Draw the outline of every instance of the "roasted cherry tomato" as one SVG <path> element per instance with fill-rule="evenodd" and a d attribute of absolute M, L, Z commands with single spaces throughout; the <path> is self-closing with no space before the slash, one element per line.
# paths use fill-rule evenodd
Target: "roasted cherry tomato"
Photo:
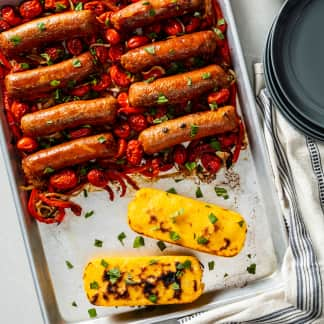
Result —
<path fill-rule="evenodd" d="M 170 36 L 176 35 L 181 33 L 184 32 L 182 23 L 177 19 L 168 19 L 166 22 L 164 27 L 163 28 L 166 34 Z"/>
<path fill-rule="evenodd" d="M 131 132 L 131 129 L 128 123 L 126 122 L 121 122 L 121 123 L 114 127 L 113 131 L 116 136 L 120 138 L 124 138 L 125 139 L 129 137 Z"/>
<path fill-rule="evenodd" d="M 94 186 L 102 188 L 106 186 L 108 181 L 107 180 L 104 172 L 98 169 L 93 169 L 87 173 L 87 178 L 90 184 L 94 185 Z"/>
<path fill-rule="evenodd" d="M 107 89 L 111 84 L 111 79 L 109 75 L 107 74 L 102 74 L 99 82 L 91 86 L 94 91 L 100 92 Z"/>
<path fill-rule="evenodd" d="M 180 144 L 179 144 L 175 146 L 173 152 L 173 158 L 174 162 L 178 164 L 179 165 L 183 165 L 186 163 L 187 159 L 187 152 L 184 146 Z"/>
<path fill-rule="evenodd" d="M 75 38 L 67 41 L 66 44 L 68 52 L 72 55 L 77 56 L 81 54 L 83 49 L 83 45 L 81 40 L 77 38 Z"/>
<path fill-rule="evenodd" d="M 121 87 L 128 87 L 131 81 L 127 74 L 123 71 L 116 65 L 113 65 L 110 69 L 110 75 L 115 84 Z"/>
<path fill-rule="evenodd" d="M 55 189 L 61 191 L 65 191 L 70 190 L 76 187 L 78 182 L 78 179 L 76 174 L 75 171 L 69 169 L 65 169 L 65 170 L 60 171 L 55 174 L 51 176 L 49 181 L 51 186 Z"/>
<path fill-rule="evenodd" d="M 11 106 L 11 110 L 14 117 L 17 122 L 20 122 L 21 118 L 29 111 L 29 106 L 25 103 L 21 102 L 17 100 L 14 100 Z"/>
<path fill-rule="evenodd" d="M 81 97 L 85 95 L 89 92 L 91 88 L 90 89 L 90 85 L 86 84 L 85 85 L 81 85 L 76 87 L 70 91 L 71 95 L 79 97 Z"/>
<path fill-rule="evenodd" d="M 208 103 L 211 104 L 215 103 L 219 105 L 222 104 L 226 103 L 229 100 L 230 96 L 230 92 L 229 90 L 224 88 L 219 91 L 210 93 L 208 96 Z"/>
<path fill-rule="evenodd" d="M 201 157 L 201 162 L 203 166 L 209 173 L 214 174 L 218 172 L 222 165 L 222 163 L 221 159 L 214 154 L 210 153 L 203 153 Z"/>
<path fill-rule="evenodd" d="M 41 14 L 43 9 L 41 3 L 37 0 L 29 0 L 31 1 L 26 1 L 21 4 L 19 8 L 20 13 L 23 18 L 28 19 L 28 20 L 33 19 Z"/>
<path fill-rule="evenodd" d="M 148 124 L 146 118 L 141 114 L 134 114 L 130 116 L 129 115 L 128 119 L 130 127 L 134 130 L 138 132 L 140 132 L 146 128 L 147 128 Z"/>
<path fill-rule="evenodd" d="M 131 165 L 136 166 L 140 164 L 143 156 L 143 148 L 141 144 L 138 140 L 133 140 L 129 141 L 127 146 L 126 155 L 128 161 Z"/>
<path fill-rule="evenodd" d="M 110 47 L 109 50 L 108 55 L 110 60 L 114 63 L 119 62 L 124 51 L 123 47 L 120 43 L 119 45 L 115 45 Z"/>
<path fill-rule="evenodd" d="M 148 37 L 144 36 L 134 36 L 128 40 L 127 43 L 127 47 L 130 49 L 132 49 L 143 46 L 149 43 L 150 41 Z"/>
<path fill-rule="evenodd" d="M 4 6 L 1 10 L 1 15 L 2 17 L 10 26 L 14 26 L 18 25 L 22 22 L 21 19 L 16 13 L 13 7 L 11 6 Z"/>
<path fill-rule="evenodd" d="M 91 135 L 92 133 L 92 129 L 90 128 L 84 128 L 86 127 L 70 131 L 68 134 L 70 139 L 75 139 Z"/>
<path fill-rule="evenodd" d="M 105 35 L 107 41 L 112 45 L 117 45 L 121 40 L 120 34 L 114 29 L 112 28 L 110 28 L 106 30 Z"/>
<path fill-rule="evenodd" d="M 38 146 L 38 144 L 33 138 L 27 137 L 22 137 L 17 143 L 17 147 L 20 151 L 27 152 L 32 152 L 36 150 Z"/>

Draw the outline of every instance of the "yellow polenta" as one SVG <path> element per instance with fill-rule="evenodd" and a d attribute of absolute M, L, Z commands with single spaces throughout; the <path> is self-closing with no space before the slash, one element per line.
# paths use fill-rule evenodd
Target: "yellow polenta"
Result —
<path fill-rule="evenodd" d="M 128 207 L 128 221 L 131 228 L 136 232 L 155 239 L 161 240 L 193 249 L 220 256 L 230 257 L 238 254 L 243 247 L 246 235 L 247 227 L 246 223 L 242 216 L 238 213 L 212 204 L 206 203 L 178 195 L 155 189 L 147 188 L 143 188 L 137 191 L 135 198 L 130 203 Z"/>
<path fill-rule="evenodd" d="M 189 303 L 198 298 L 201 294 L 203 289 L 202 278 L 202 271 L 199 262 L 195 257 L 187 256 L 146 256 L 144 257 L 117 257 L 97 258 L 88 263 L 84 271 L 84 288 L 88 298 L 91 303 L 98 306 L 134 306 L 138 305 L 171 304 Z"/>

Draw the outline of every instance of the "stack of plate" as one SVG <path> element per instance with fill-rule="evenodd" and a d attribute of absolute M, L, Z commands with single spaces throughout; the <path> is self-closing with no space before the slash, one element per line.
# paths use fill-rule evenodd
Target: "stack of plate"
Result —
<path fill-rule="evenodd" d="M 324 140 L 324 0 L 290 0 L 286 1 L 273 25 L 268 37 L 264 57 L 264 64 L 266 85 L 274 102 L 283 115 L 297 128 L 304 133 L 314 138 Z"/>

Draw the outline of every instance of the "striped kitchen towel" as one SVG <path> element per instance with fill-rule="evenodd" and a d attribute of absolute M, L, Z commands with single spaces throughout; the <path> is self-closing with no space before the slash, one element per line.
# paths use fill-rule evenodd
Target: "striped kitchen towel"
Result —
<path fill-rule="evenodd" d="M 266 294 L 261 294 L 256 297 L 188 317 L 179 320 L 180 324 L 228 323 L 324 323 L 323 311 L 324 303 L 323 293 L 324 273 L 324 176 L 322 164 L 324 157 L 324 144 L 300 133 L 282 116 L 273 104 L 264 83 L 262 64 L 258 63 L 255 67 L 255 80 L 256 96 L 268 150 L 272 166 L 278 193 L 281 197 L 282 207 L 289 239 L 289 244 L 281 270 L 285 281 L 285 287 Z"/>

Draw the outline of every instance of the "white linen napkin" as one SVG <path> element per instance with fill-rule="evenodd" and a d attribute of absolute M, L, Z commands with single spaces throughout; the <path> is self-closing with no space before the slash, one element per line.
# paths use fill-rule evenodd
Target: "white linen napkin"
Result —
<path fill-rule="evenodd" d="M 180 324 L 228 323 L 324 323 L 323 311 L 324 255 L 324 175 L 321 161 L 324 157 L 324 144 L 304 135 L 294 128 L 279 112 L 274 106 L 264 85 L 263 70 L 263 64 L 259 63 L 254 65 L 256 97 L 260 110 L 264 133 L 276 183 L 277 190 L 281 199 L 281 205 L 288 232 L 289 244 L 281 269 L 285 283 L 284 287 L 265 294 L 261 294 L 253 298 L 180 319 Z"/>

